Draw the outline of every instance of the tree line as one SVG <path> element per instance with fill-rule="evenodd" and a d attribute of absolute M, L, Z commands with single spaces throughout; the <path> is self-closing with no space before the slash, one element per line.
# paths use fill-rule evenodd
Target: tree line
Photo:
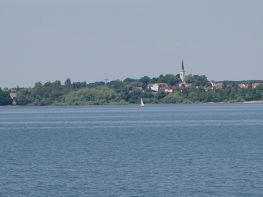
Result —
<path fill-rule="evenodd" d="M 60 81 L 49 82 L 43 83 L 37 81 L 32 88 L 16 88 L 17 98 L 17 105 L 77 105 L 100 104 L 118 104 L 139 103 L 140 98 L 143 98 L 145 103 L 192 103 L 215 102 L 238 102 L 259 100 L 263 100 L 263 85 L 260 85 L 256 88 L 250 87 L 246 89 L 242 89 L 237 86 L 237 84 L 242 82 L 232 81 L 224 81 L 224 89 L 213 89 L 206 76 L 202 75 L 188 75 L 187 79 L 187 83 L 191 83 L 191 87 L 185 88 L 178 88 L 181 81 L 179 75 L 166 74 L 151 78 L 152 77 L 145 76 L 139 79 L 127 78 L 123 80 L 115 80 L 108 82 L 101 81 L 93 83 L 79 82 L 72 82 L 69 78 L 63 83 Z M 175 90 L 171 94 L 164 91 L 152 92 L 148 85 L 151 83 L 166 83 Z M 9 94 L 11 90 L 0 90 L 0 105 L 10 105 L 12 102 Z M 246 83 L 252 83 L 252 81 L 246 81 Z"/>

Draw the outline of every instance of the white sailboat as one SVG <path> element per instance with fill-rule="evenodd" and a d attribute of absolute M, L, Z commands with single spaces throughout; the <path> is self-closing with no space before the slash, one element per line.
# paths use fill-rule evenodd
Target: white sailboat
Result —
<path fill-rule="evenodd" d="M 141 107 L 144 107 L 143 99 L 141 97 Z"/>

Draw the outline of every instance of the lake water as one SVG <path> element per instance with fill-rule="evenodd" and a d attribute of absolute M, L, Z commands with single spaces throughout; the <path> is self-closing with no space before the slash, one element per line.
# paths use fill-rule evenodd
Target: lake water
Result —
<path fill-rule="evenodd" d="M 143 109 L 135 105 L 111 106 L 28 107 L 0 107 L 0 197 L 36 197 L 57 196 L 62 197 L 73 196 L 154 196 L 205 197 L 209 196 L 263 197 L 263 104 L 203 104 L 201 105 L 146 105 Z"/>

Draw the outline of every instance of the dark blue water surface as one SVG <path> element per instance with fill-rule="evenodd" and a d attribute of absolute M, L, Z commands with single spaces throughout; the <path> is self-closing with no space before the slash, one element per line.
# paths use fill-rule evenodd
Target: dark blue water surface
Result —
<path fill-rule="evenodd" d="M 263 197 L 263 104 L 204 104 L 202 105 L 146 105 L 143 109 L 136 105 L 112 106 L 44 107 L 0 107 L 0 197 L 34 197 L 59 196 L 63 197 L 72 196 L 175 196 L 183 197 L 194 196 L 201 197 L 212 196 Z"/>

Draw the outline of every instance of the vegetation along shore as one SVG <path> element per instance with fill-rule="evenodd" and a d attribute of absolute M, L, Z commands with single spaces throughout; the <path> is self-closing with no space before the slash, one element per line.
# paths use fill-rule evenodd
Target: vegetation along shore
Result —
<path fill-rule="evenodd" d="M 63 84 L 61 81 L 47 82 L 43 84 L 40 82 L 35 83 L 34 87 L 26 88 L 22 88 L 18 87 L 13 89 L 0 89 L 0 105 L 11 105 L 13 103 L 20 105 L 78 105 L 101 104 L 120 104 L 139 103 L 141 97 L 145 103 L 196 103 L 219 102 L 238 102 L 263 101 L 263 81 L 259 80 L 241 81 L 223 81 L 219 82 L 209 81 L 205 75 L 188 75 L 183 77 L 181 73 L 177 75 L 167 74 L 152 78 L 145 76 L 139 79 L 126 78 L 125 80 L 115 80 L 107 82 L 102 81 L 93 83 L 79 82 L 72 82 L 68 78 Z M 10 96 L 10 93 L 15 93 L 15 96 Z"/>

